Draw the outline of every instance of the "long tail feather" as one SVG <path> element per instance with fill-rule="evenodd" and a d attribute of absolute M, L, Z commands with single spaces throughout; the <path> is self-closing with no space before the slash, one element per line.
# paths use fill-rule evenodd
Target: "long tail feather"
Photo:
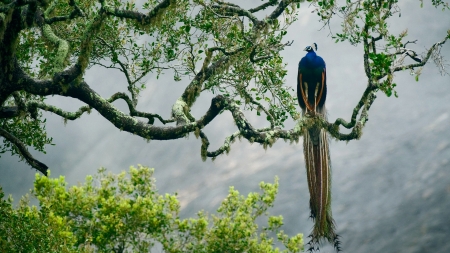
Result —
<path fill-rule="evenodd" d="M 311 217 L 314 222 L 314 226 L 310 236 L 309 251 L 315 251 L 319 249 L 320 242 L 324 239 L 334 245 L 336 251 L 340 252 L 340 243 L 338 239 L 338 235 L 335 232 L 335 226 L 331 210 L 331 168 L 327 134 L 325 130 L 316 127 L 312 127 L 304 131 L 304 154 L 307 173 L 308 184 L 310 195 L 310 201 Z"/>

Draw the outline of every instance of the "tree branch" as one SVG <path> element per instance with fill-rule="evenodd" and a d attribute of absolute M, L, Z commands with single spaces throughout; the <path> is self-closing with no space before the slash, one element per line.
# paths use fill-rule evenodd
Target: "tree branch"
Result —
<path fill-rule="evenodd" d="M 48 81 L 36 81 L 30 78 L 23 77 L 24 81 L 21 83 L 22 87 L 19 87 L 32 94 L 44 96 L 54 94 L 58 94 L 75 98 L 85 103 L 92 108 L 96 109 L 103 117 L 109 121 L 119 129 L 125 131 L 138 135 L 146 139 L 163 140 L 175 139 L 183 137 L 187 134 L 194 131 L 198 128 L 200 129 L 209 124 L 226 105 L 225 97 L 218 96 L 212 100 L 211 106 L 204 116 L 198 120 L 181 126 L 173 127 L 159 127 L 147 124 L 140 121 L 131 116 L 125 114 L 117 109 L 107 100 L 103 98 L 93 90 L 84 81 L 78 84 L 72 83 L 63 90 L 62 86 L 56 83 Z M 136 111 L 132 113 L 137 116 L 149 118 L 155 117 L 161 120 L 161 122 L 170 122 L 173 120 L 163 120 L 159 115 L 143 113 Z M 118 93 L 110 99 L 114 100 L 119 97 L 127 101 L 125 94 Z M 128 104 L 132 103 L 128 97 Z"/>
<path fill-rule="evenodd" d="M 436 43 L 428 50 L 426 56 L 420 61 L 422 62 L 407 65 L 396 67 L 391 70 L 391 73 L 404 70 L 407 69 L 412 69 L 417 67 L 421 67 L 425 65 L 431 56 L 433 52 L 439 48 L 441 46 L 446 43 L 447 40 L 449 39 L 450 35 L 448 35 L 441 41 Z M 378 79 L 378 80 L 387 75 L 385 73 L 385 75 L 376 78 Z"/>
<path fill-rule="evenodd" d="M 115 9 L 108 7 L 104 5 L 104 0 L 101 1 L 104 7 L 106 14 L 111 15 L 122 18 L 126 18 L 138 21 L 139 23 L 143 25 L 147 25 L 153 22 L 160 13 L 162 11 L 168 7 L 169 7 L 171 3 L 172 5 L 171 0 L 166 0 L 163 1 L 153 8 L 148 14 L 144 14 L 136 11 Z M 174 3 L 172 4 L 176 4 L 175 2 L 176 1 L 172 0 Z"/>
<path fill-rule="evenodd" d="M 254 13 L 259 11 L 261 10 L 265 10 L 267 7 L 276 5 L 279 2 L 276 0 L 269 0 L 269 1 L 258 6 L 254 8 L 252 8 L 248 10 L 250 13 Z"/>
<path fill-rule="evenodd" d="M 207 157 L 209 157 L 213 158 L 218 156 L 224 153 L 224 152 L 228 153 L 230 150 L 231 143 L 235 142 L 236 137 L 240 137 L 240 133 L 241 132 L 237 131 L 230 136 L 225 139 L 224 143 L 220 148 L 215 151 L 211 152 L 207 151 L 210 144 L 210 143 L 207 137 L 204 133 L 204 132 L 200 130 L 199 135 L 200 136 L 202 141 L 201 152 L 201 156 L 203 161 L 205 161 Z"/>
<path fill-rule="evenodd" d="M 60 116 L 66 120 L 75 120 L 79 118 L 86 112 L 90 113 L 91 109 L 89 106 L 83 106 L 79 108 L 76 112 L 68 112 L 61 109 L 55 106 L 50 105 L 43 103 L 45 102 L 37 101 L 30 101 L 26 104 L 30 111 L 31 110 L 40 109 L 46 111 L 51 112 L 59 116 Z"/>
<path fill-rule="evenodd" d="M 117 92 L 109 99 L 107 101 L 110 103 L 120 98 L 124 100 L 127 104 L 130 111 L 130 116 L 134 116 L 146 118 L 149 120 L 147 124 L 153 124 L 154 122 L 154 118 L 158 118 L 159 119 L 161 123 L 165 124 L 176 121 L 173 119 L 164 120 L 160 115 L 156 114 L 137 111 L 134 104 L 131 100 L 125 93 Z"/>
<path fill-rule="evenodd" d="M 299 3 L 303 1 L 301 0 L 281 0 L 278 5 L 277 7 L 266 19 L 269 23 L 273 22 L 273 20 L 277 19 L 284 11 L 289 4 L 294 3 Z"/>
<path fill-rule="evenodd" d="M 0 127 L 0 135 L 13 144 L 17 148 L 18 152 L 22 157 L 24 159 L 25 159 L 28 164 L 40 172 L 45 175 L 47 175 L 47 172 L 48 166 L 37 160 L 29 153 L 25 145 L 17 138 L 13 135 L 8 132 L 4 129 Z"/>
<path fill-rule="evenodd" d="M 229 17 L 234 16 L 234 15 L 247 17 L 249 19 L 256 25 L 260 22 L 251 12 L 244 9 L 236 5 L 218 4 L 220 5 L 214 5 L 210 7 L 214 9 L 215 9 L 216 12 Z"/>

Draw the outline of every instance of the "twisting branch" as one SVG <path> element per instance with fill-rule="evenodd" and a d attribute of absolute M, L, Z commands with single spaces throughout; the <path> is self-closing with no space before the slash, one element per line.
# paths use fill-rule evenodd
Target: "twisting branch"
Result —
<path fill-rule="evenodd" d="M 301 0 L 281 0 L 278 5 L 276 9 L 267 17 L 267 21 L 270 23 L 274 21 L 273 20 L 277 19 L 285 10 L 288 6 L 289 4 L 294 3 L 298 3 L 303 1 Z M 273 2 L 275 2 L 274 0 Z"/>
<path fill-rule="evenodd" d="M 204 132 L 200 130 L 199 135 L 201 138 L 202 143 L 201 148 L 201 156 L 203 161 L 204 161 L 209 157 L 213 158 L 218 156 L 224 153 L 225 152 L 229 152 L 231 147 L 231 143 L 233 143 L 236 138 L 240 136 L 240 132 L 238 131 L 237 131 L 230 136 L 226 138 L 223 145 L 215 151 L 211 152 L 208 151 L 208 146 L 209 148 L 210 143 L 207 137 L 204 133 Z"/>
<path fill-rule="evenodd" d="M 113 95 L 112 95 L 110 99 L 106 100 L 110 103 L 118 99 L 123 99 L 127 104 L 130 111 L 130 116 L 135 116 L 145 118 L 149 119 L 148 120 L 148 124 L 153 124 L 155 118 L 159 119 L 161 123 L 165 124 L 170 123 L 175 121 L 175 119 L 170 119 L 166 120 L 161 117 L 160 115 L 151 113 L 142 112 L 135 109 L 135 105 L 133 104 L 131 100 L 125 93 L 118 92 Z"/>
<path fill-rule="evenodd" d="M 350 123 L 341 118 L 335 119 L 337 120 L 333 123 L 334 127 L 339 127 L 339 125 L 341 125 L 348 129 L 350 129 L 354 127 L 355 126 L 357 117 L 362 107 L 366 105 L 370 104 L 369 106 L 373 103 L 372 99 L 375 99 L 373 92 L 377 87 L 368 85 L 361 98 L 356 106 L 353 110 Z M 339 139 L 341 138 L 334 136 Z"/>
<path fill-rule="evenodd" d="M 136 11 L 126 10 L 114 9 L 106 5 L 104 0 L 101 0 L 102 5 L 105 10 L 106 14 L 122 18 L 125 18 L 135 20 L 139 22 L 140 24 L 145 25 L 151 24 L 158 16 L 161 12 L 162 11 L 170 6 L 171 2 L 173 2 L 173 4 L 176 4 L 174 0 L 165 0 L 161 2 L 151 10 L 148 14 L 144 14 Z"/>
<path fill-rule="evenodd" d="M 54 73 L 62 71 L 64 68 L 64 62 L 67 56 L 69 48 L 69 45 L 67 41 L 56 36 L 52 30 L 51 26 L 48 24 L 44 24 L 41 29 L 42 31 L 42 35 L 51 42 L 57 45 L 58 45 L 58 47 L 54 65 L 53 70 Z"/>
<path fill-rule="evenodd" d="M 47 175 L 48 171 L 47 173 L 48 166 L 37 160 L 29 153 L 25 145 L 17 138 L 4 129 L 0 127 L 0 135 L 13 144 L 14 144 L 22 158 L 25 159 L 28 164 L 40 172 L 45 175 Z"/>
<path fill-rule="evenodd" d="M 320 120 L 322 121 L 318 124 L 323 126 L 334 138 L 343 141 L 348 141 L 358 139 L 362 136 L 362 129 L 365 125 L 368 120 L 368 112 L 372 104 L 376 98 L 373 90 L 369 86 L 366 91 L 356 107 L 354 108 L 352 118 L 350 123 L 348 123 L 344 120 L 342 118 L 338 118 L 333 124 L 328 122 L 322 118 Z M 342 125 L 348 129 L 352 129 L 349 134 L 339 133 L 339 125 Z M 361 114 L 357 121 L 356 118 L 358 114 L 361 109 L 363 107 Z"/>
<path fill-rule="evenodd" d="M 75 120 L 82 116 L 86 112 L 90 114 L 92 107 L 88 106 L 83 106 L 79 108 L 76 112 L 68 112 L 61 109 L 55 106 L 49 105 L 43 102 L 39 101 L 28 101 L 24 107 L 28 109 L 25 109 L 30 112 L 34 112 L 37 108 L 46 111 L 51 112 L 67 120 Z M 155 118 L 160 119 L 161 123 L 166 124 L 174 121 L 174 119 L 164 120 L 160 115 L 156 114 L 137 111 L 134 106 L 131 100 L 125 93 L 117 92 L 108 99 L 106 100 L 109 104 L 119 99 L 123 99 L 127 104 L 130 111 L 130 116 L 137 117 L 147 118 L 149 120 L 149 124 L 153 124 Z M 0 118 L 12 117 L 12 115 L 17 115 L 19 111 L 18 107 L 11 107 L 11 108 L 0 111 Z"/>
<path fill-rule="evenodd" d="M 444 44 L 445 44 L 448 39 L 449 39 L 450 35 L 447 35 L 443 40 L 434 44 L 427 52 L 426 56 L 420 62 L 412 64 L 401 66 L 396 67 L 391 70 L 391 73 L 404 70 L 407 69 L 413 69 L 415 68 L 424 66 L 435 51 Z M 377 78 L 378 80 L 386 76 L 386 74 Z"/>
<path fill-rule="evenodd" d="M 252 8 L 248 10 L 250 13 L 254 13 L 259 11 L 261 10 L 265 10 L 267 7 L 276 5 L 278 1 L 274 0 L 269 0 L 269 1 L 254 8 Z"/>
<path fill-rule="evenodd" d="M 226 101 L 222 95 L 212 99 L 211 106 L 204 116 L 193 122 L 175 127 L 159 127 L 144 123 L 131 116 L 125 114 L 116 108 L 107 100 L 103 98 L 97 93 L 85 82 L 77 83 L 68 86 L 63 93 L 63 87 L 57 83 L 37 81 L 24 77 L 25 81 L 19 87 L 30 93 L 43 96 L 51 94 L 61 94 L 75 98 L 80 100 L 99 112 L 102 116 L 113 124 L 119 129 L 138 135 L 146 139 L 162 140 L 177 139 L 182 137 L 198 128 L 201 129 L 212 121 L 226 105 Z M 155 117 L 161 120 L 161 122 L 170 122 L 173 120 L 164 120 L 159 115 L 143 113 L 135 111 L 135 115 L 148 118 Z M 124 94 L 119 93 L 112 97 L 112 99 L 121 98 L 131 104 L 131 100 Z"/>
<path fill-rule="evenodd" d="M 271 55 L 267 55 L 258 57 L 256 57 L 256 47 L 253 47 L 253 48 L 250 54 L 250 61 L 253 63 L 257 63 L 259 61 L 266 60 L 272 58 L 272 56 Z"/>
<path fill-rule="evenodd" d="M 180 103 L 184 103 L 189 109 L 192 106 L 201 92 L 201 88 L 204 82 L 210 78 L 217 71 L 225 65 L 229 61 L 229 57 L 234 55 L 244 50 L 244 48 L 238 48 L 233 51 L 229 52 L 223 48 L 219 47 L 212 47 L 207 50 L 205 59 L 202 65 L 201 70 L 197 73 L 195 77 L 186 88 L 181 97 Z M 220 58 L 211 64 L 210 64 L 214 51 L 218 51 L 223 52 L 224 56 Z"/>
<path fill-rule="evenodd" d="M 91 111 L 91 107 L 87 106 L 83 106 L 79 108 L 76 112 L 68 112 L 61 109 L 55 106 L 50 105 L 43 103 L 45 102 L 37 101 L 28 101 L 27 104 L 28 110 L 32 111 L 38 109 L 40 109 L 46 111 L 51 112 L 65 119 L 66 120 L 75 120 L 81 117 L 85 112 L 90 113 Z"/>

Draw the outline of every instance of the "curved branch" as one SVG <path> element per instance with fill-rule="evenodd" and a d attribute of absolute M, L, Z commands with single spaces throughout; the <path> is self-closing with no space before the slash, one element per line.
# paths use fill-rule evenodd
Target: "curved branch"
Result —
<path fill-rule="evenodd" d="M 287 130 L 282 129 L 278 128 L 272 129 L 256 129 L 250 124 L 238 105 L 231 100 L 227 101 L 229 103 L 226 109 L 230 111 L 239 130 L 240 131 L 240 135 L 247 139 L 251 142 L 256 142 L 262 144 L 265 148 L 272 145 L 279 138 L 292 141 L 298 141 L 300 136 L 302 135 L 302 128 L 305 122 L 301 121 L 293 129 Z"/>
<path fill-rule="evenodd" d="M 49 105 L 43 102 L 39 101 L 28 101 L 25 106 L 29 112 L 33 112 L 37 109 L 39 109 L 50 112 L 62 117 L 66 120 L 75 120 L 79 118 L 86 112 L 89 114 L 91 111 L 92 107 L 88 106 L 84 106 L 80 107 L 77 111 L 73 112 L 68 112 L 61 109 L 55 106 Z M 149 120 L 149 124 L 153 124 L 154 118 L 158 118 L 163 124 L 174 122 L 174 119 L 164 120 L 160 115 L 156 114 L 137 111 L 131 101 L 129 97 L 123 93 L 119 92 L 112 95 L 109 99 L 105 100 L 109 103 L 111 103 L 119 99 L 123 99 L 127 104 L 130 111 L 130 116 L 134 116 L 146 118 Z M 14 107 L 3 108 L 0 111 L 0 118 L 11 118 L 19 115 L 19 110 L 16 106 Z"/>
<path fill-rule="evenodd" d="M 154 122 L 154 118 L 158 118 L 159 119 L 161 123 L 165 124 L 173 122 L 175 122 L 175 119 L 170 119 L 166 120 L 161 117 L 160 115 L 156 114 L 143 112 L 136 110 L 134 105 L 130 98 L 124 93 L 118 92 L 113 95 L 112 95 L 110 99 L 106 100 L 110 103 L 118 99 L 123 99 L 127 104 L 130 111 L 130 116 L 135 116 L 139 117 L 146 118 L 149 120 L 148 124 L 153 124 Z"/>
<path fill-rule="evenodd" d="M 350 129 L 354 127 L 356 123 L 356 119 L 362 107 L 370 101 L 371 96 L 374 95 L 373 92 L 376 88 L 376 86 L 367 86 L 367 87 L 358 103 L 353 110 L 350 123 L 341 118 L 336 119 L 336 120 L 333 125 L 335 125 L 335 127 L 339 127 L 339 125 L 341 125 L 348 129 Z"/>
<path fill-rule="evenodd" d="M 119 129 L 142 137 L 146 139 L 165 140 L 181 138 L 194 131 L 198 128 L 202 128 L 211 122 L 226 105 L 226 99 L 222 96 L 218 96 L 213 99 L 210 107 L 203 117 L 196 121 L 181 126 L 173 127 L 159 127 L 144 123 L 131 116 L 127 115 L 116 108 L 111 104 L 109 100 L 103 98 L 93 90 L 84 81 L 78 84 L 72 83 L 63 90 L 63 87 L 57 83 L 49 81 L 36 81 L 26 76 L 22 77 L 23 81 L 19 87 L 30 93 L 43 96 L 57 94 L 72 97 L 78 99 L 99 112 L 103 117 L 109 121 Z M 159 118 L 164 123 L 170 122 L 170 120 L 164 120 L 156 115 L 148 114 L 135 111 L 136 116 L 151 117 Z M 125 94 L 118 93 L 110 99 L 122 98 L 127 101 Z M 131 101 L 128 97 L 128 102 L 130 105 Z"/>
<path fill-rule="evenodd" d="M 90 113 L 91 109 L 91 107 L 87 106 L 83 106 L 79 108 L 76 112 L 68 112 L 61 109 L 55 106 L 50 105 L 43 103 L 45 102 L 37 101 L 31 101 L 27 103 L 27 107 L 28 107 L 30 111 L 37 109 L 40 109 L 46 111 L 51 112 L 59 116 L 60 116 L 66 120 L 75 120 L 79 118 L 86 112 Z"/>
<path fill-rule="evenodd" d="M 303 1 L 301 0 L 281 0 L 276 9 L 268 16 L 266 20 L 270 23 L 274 21 L 273 20 L 277 19 L 284 11 L 289 4 L 294 3 L 299 3 Z"/>
<path fill-rule="evenodd" d="M 135 20 L 139 22 L 140 24 L 145 25 L 149 24 L 155 20 L 160 13 L 162 11 L 168 7 L 169 7 L 172 1 L 176 4 L 175 1 L 171 0 L 165 0 L 160 3 L 151 10 L 148 14 L 144 14 L 136 11 L 116 9 L 111 8 L 104 5 L 104 0 L 100 1 L 104 7 L 106 14 L 122 18 L 126 18 Z"/>
<path fill-rule="evenodd" d="M 254 8 L 252 8 L 248 10 L 250 13 L 254 13 L 259 11 L 262 10 L 266 9 L 267 7 L 276 5 L 278 1 L 274 0 L 269 0 L 269 1 L 258 6 Z"/>
<path fill-rule="evenodd" d="M 371 106 L 376 98 L 376 96 L 372 91 L 369 92 L 363 103 L 364 107 L 362 111 L 358 121 L 356 119 L 355 112 L 357 114 L 362 105 L 359 102 L 353 111 L 352 120 L 350 123 L 345 122 L 345 120 L 339 118 L 332 124 L 328 122 L 323 119 L 320 123 L 330 134 L 330 135 L 339 140 L 344 141 L 348 141 L 358 139 L 362 136 L 362 129 L 365 125 L 368 120 L 368 112 Z M 351 132 L 349 134 L 339 133 L 339 124 L 345 125 L 344 126 L 349 129 L 352 128 Z"/>
<path fill-rule="evenodd" d="M 64 68 L 64 62 L 67 56 L 69 48 L 69 45 L 67 41 L 56 36 L 52 30 L 52 29 L 49 24 L 44 24 L 41 29 L 42 31 L 42 35 L 51 42 L 58 45 L 58 47 L 56 57 L 54 60 L 55 64 L 54 62 L 53 72 L 59 72 L 63 70 Z"/>
<path fill-rule="evenodd" d="M 441 41 L 436 43 L 428 50 L 426 56 L 420 61 L 422 62 L 407 65 L 403 66 L 395 67 L 397 68 L 392 69 L 391 73 L 404 70 L 407 69 L 411 69 L 424 66 L 432 55 L 435 50 L 439 47 L 446 43 L 447 40 L 449 39 L 450 35 L 447 35 L 444 40 Z M 384 76 L 378 77 L 378 80 L 387 75 L 385 74 Z"/>
<path fill-rule="evenodd" d="M 28 164 L 40 172 L 45 175 L 47 175 L 48 166 L 37 160 L 29 153 L 25 145 L 17 138 L 4 129 L 0 127 L 0 135 L 13 144 L 14 144 L 22 158 L 25 159 Z"/>
<path fill-rule="evenodd" d="M 203 161 L 205 161 L 207 157 L 209 157 L 213 158 L 218 156 L 224 153 L 224 152 L 228 153 L 230 150 L 231 143 L 233 143 L 236 138 L 240 136 L 240 132 L 238 131 L 237 131 L 230 136 L 226 138 L 223 145 L 215 151 L 211 152 L 207 151 L 210 144 L 208 139 L 204 132 L 200 130 L 199 135 L 200 136 L 202 141 L 201 152 L 201 156 Z"/>

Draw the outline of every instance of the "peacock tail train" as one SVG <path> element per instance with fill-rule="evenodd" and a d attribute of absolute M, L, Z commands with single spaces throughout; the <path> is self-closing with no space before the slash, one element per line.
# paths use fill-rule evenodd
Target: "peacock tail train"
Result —
<path fill-rule="evenodd" d="M 340 243 L 337 235 L 335 231 L 335 224 L 332 217 L 331 206 L 331 167 L 327 133 L 324 129 L 322 129 L 314 126 L 304 130 L 304 142 L 303 140 L 305 162 L 307 174 L 307 178 L 310 195 L 310 203 L 311 217 L 314 222 L 313 230 L 310 235 L 309 250 L 311 252 L 319 249 L 319 243 L 324 239 L 333 244 L 336 250 L 340 252 Z"/>

